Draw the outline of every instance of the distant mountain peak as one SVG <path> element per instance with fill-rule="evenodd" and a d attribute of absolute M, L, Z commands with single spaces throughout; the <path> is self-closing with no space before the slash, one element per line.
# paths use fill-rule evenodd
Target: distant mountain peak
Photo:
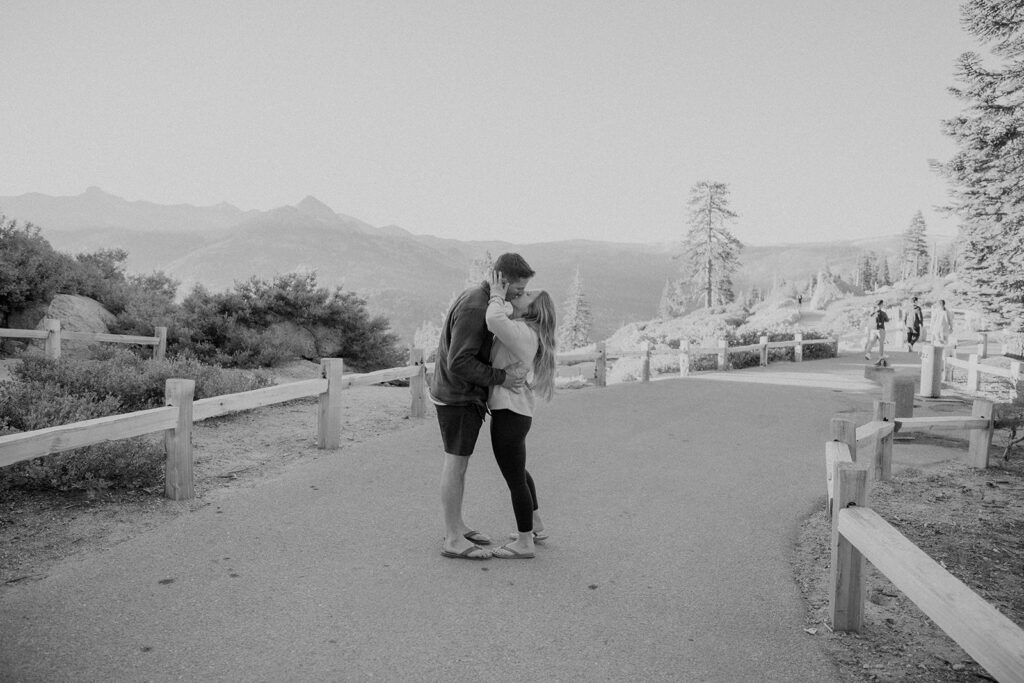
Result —
<path fill-rule="evenodd" d="M 338 221 L 338 216 L 334 210 L 319 200 L 312 196 L 308 196 L 294 206 L 302 214 L 325 220 Z"/>

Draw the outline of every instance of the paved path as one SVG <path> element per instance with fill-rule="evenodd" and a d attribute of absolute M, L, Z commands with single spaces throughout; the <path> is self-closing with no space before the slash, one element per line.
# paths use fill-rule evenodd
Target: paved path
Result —
<path fill-rule="evenodd" d="M 104 552 L 59 564 L 46 579 L 0 593 L 0 681 L 462 681 L 838 681 L 834 665 L 804 629 L 805 610 L 788 562 L 800 520 L 823 499 L 823 447 L 830 417 L 838 411 L 868 414 L 877 387 L 856 381 L 864 363 L 845 358 L 560 394 L 540 415 L 529 438 L 530 460 L 551 538 L 536 560 L 469 562 L 439 556 L 439 439 L 434 421 L 312 460 L 257 486 L 232 490 L 209 505 Z M 511 505 L 484 435 L 470 467 L 465 509 L 468 522 L 497 537 L 512 528 Z M 762 379 L 777 375 L 778 383 L 722 381 L 729 375 Z"/>

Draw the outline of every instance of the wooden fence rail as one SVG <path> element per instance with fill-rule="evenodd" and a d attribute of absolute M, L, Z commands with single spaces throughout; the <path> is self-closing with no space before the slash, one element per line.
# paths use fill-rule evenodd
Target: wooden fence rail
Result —
<path fill-rule="evenodd" d="M 833 630 L 859 632 L 863 624 L 865 589 L 864 560 L 869 561 L 977 662 L 999 681 L 1024 681 L 1024 631 L 921 550 L 868 506 L 868 466 L 853 462 L 846 443 L 833 442 L 826 445 L 826 460 L 831 455 L 830 465 L 835 489 L 832 518 L 830 582 L 830 614 Z"/>
<path fill-rule="evenodd" d="M 761 337 L 759 343 L 755 344 L 730 347 L 725 339 L 719 339 L 714 347 L 700 346 L 688 341 L 679 348 L 680 377 L 688 375 L 690 362 L 693 357 L 704 355 L 713 355 L 717 357 L 716 370 L 727 370 L 731 367 L 728 359 L 730 355 L 745 352 L 756 351 L 760 353 L 760 366 L 768 366 L 769 349 L 794 347 L 794 362 L 801 362 L 803 358 L 803 347 L 818 344 L 838 344 L 838 339 L 803 339 L 801 333 L 796 333 L 794 340 L 769 342 L 767 337 Z M 651 374 L 650 366 L 653 348 L 650 342 L 641 342 L 639 350 L 607 350 L 604 342 L 596 343 L 594 351 L 576 351 L 557 354 L 558 364 L 569 364 L 593 361 L 596 363 L 594 376 L 597 386 L 606 386 L 606 361 L 632 357 L 640 357 L 642 363 L 641 382 L 650 382 Z"/>
<path fill-rule="evenodd" d="M 0 328 L 0 338 L 37 339 L 44 341 L 44 353 L 47 358 L 55 359 L 61 356 L 62 341 L 76 341 L 94 343 L 117 343 L 153 346 L 153 358 L 162 360 L 166 355 L 167 337 L 167 327 L 155 327 L 154 337 L 97 333 L 76 332 L 63 330 L 59 319 L 44 318 L 42 322 L 44 330 L 31 330 Z"/>
<path fill-rule="evenodd" d="M 0 436 L 0 467 L 34 458 L 105 442 L 164 431 L 166 456 L 165 493 L 168 498 L 179 500 L 193 497 L 191 435 L 192 423 L 231 413 L 308 397 L 319 397 L 318 424 L 318 447 L 324 449 L 338 448 L 341 432 L 340 392 L 353 386 L 365 386 L 409 378 L 411 391 L 411 415 L 420 418 L 425 414 L 425 377 L 432 365 L 422 363 L 422 352 L 414 349 L 411 365 L 374 372 L 345 374 L 342 359 L 323 359 L 321 366 L 322 378 L 301 381 L 194 401 L 194 384 L 192 380 L 168 379 L 165 388 L 165 407 L 93 419 L 45 429 Z"/>

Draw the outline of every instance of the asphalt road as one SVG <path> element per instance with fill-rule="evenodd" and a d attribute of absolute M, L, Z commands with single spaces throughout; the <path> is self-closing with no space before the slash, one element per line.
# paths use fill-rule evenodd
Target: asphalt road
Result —
<path fill-rule="evenodd" d="M 521 681 L 839 681 L 837 671 L 804 624 L 805 609 L 789 563 L 800 520 L 824 500 L 824 449 L 830 417 L 839 412 L 868 412 L 876 393 L 861 378 L 863 359 L 777 365 L 735 373 L 564 392 L 538 414 L 528 440 L 529 456 L 550 538 L 535 560 L 473 562 L 440 557 L 440 441 L 434 421 L 299 464 L 277 478 L 222 494 L 209 505 L 106 551 L 64 562 L 42 580 L 6 589 L 0 596 L 0 681 Z M 469 470 L 465 508 L 468 523 L 498 538 L 514 528 L 508 494 L 483 433 Z M 723 381 L 745 374 L 759 381 Z"/>

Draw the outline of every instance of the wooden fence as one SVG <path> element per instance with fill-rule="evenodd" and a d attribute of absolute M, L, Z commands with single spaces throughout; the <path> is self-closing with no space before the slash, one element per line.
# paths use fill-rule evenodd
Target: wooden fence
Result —
<path fill-rule="evenodd" d="M 155 327 L 154 337 L 63 331 L 59 319 L 44 318 L 42 322 L 43 330 L 33 330 L 0 328 L 0 338 L 28 339 L 43 340 L 45 357 L 55 359 L 61 356 L 63 341 L 76 341 L 92 343 L 116 343 L 154 346 L 153 356 L 156 360 L 165 358 L 167 339 L 167 327 Z"/>
<path fill-rule="evenodd" d="M 714 355 L 716 359 L 715 369 L 724 371 L 732 368 L 728 356 L 745 352 L 759 352 L 761 366 L 767 366 L 769 361 L 769 349 L 794 348 L 794 363 L 803 361 L 803 347 L 818 344 L 838 344 L 838 339 L 812 339 L 804 340 L 801 333 L 796 333 L 794 340 L 769 342 L 767 336 L 762 336 L 757 344 L 730 347 L 725 339 L 719 339 L 714 346 L 701 346 L 688 341 L 681 345 L 679 351 L 680 376 L 688 376 L 692 358 L 704 355 Z M 560 365 L 594 361 L 595 365 L 594 379 L 597 386 L 607 386 L 607 361 L 638 356 L 641 360 L 641 382 L 649 382 L 651 378 L 651 359 L 653 347 L 649 341 L 641 342 L 639 351 L 619 350 L 607 350 L 604 342 L 597 342 L 594 351 L 583 351 L 558 354 L 557 358 Z"/>
<path fill-rule="evenodd" d="M 345 374 L 343 359 L 323 359 L 322 378 L 284 384 L 246 392 L 194 400 L 194 381 L 170 378 L 165 385 L 165 407 L 94 419 L 33 431 L 0 436 L 0 467 L 31 459 L 107 441 L 163 432 L 166 456 L 165 495 L 175 501 L 194 497 L 191 432 L 194 422 L 245 410 L 315 396 L 319 398 L 318 429 L 318 448 L 336 448 L 340 441 L 340 423 L 339 392 L 349 387 L 378 384 L 403 379 L 410 379 L 411 403 L 410 412 L 413 417 L 422 417 L 426 411 L 426 376 L 433 366 L 424 362 L 423 349 L 412 349 L 408 366 L 367 373 Z M 799 335 L 793 341 L 769 343 L 764 337 L 761 344 L 729 348 L 724 341 L 708 352 L 719 355 L 721 368 L 728 368 L 727 354 L 758 349 L 765 365 L 768 349 L 794 346 L 796 360 L 802 360 L 802 347 L 807 344 L 830 343 L 834 340 L 802 340 Z M 620 351 L 609 356 L 602 341 L 593 351 L 559 354 L 557 360 L 560 365 L 593 361 L 595 383 L 600 387 L 606 386 L 607 360 L 636 354 Z M 60 357 L 60 321 L 47 321 L 46 330 L 0 330 L 0 336 L 46 339 L 49 358 Z M 162 355 L 166 342 L 166 328 L 158 328 L 162 333 L 155 338 L 67 333 L 62 337 L 93 341 L 150 344 Z M 640 352 L 643 362 L 643 381 L 650 381 L 651 346 L 645 342 Z M 680 358 L 707 350 L 687 345 Z M 682 366 L 682 375 L 688 371 L 688 362 Z"/>
<path fill-rule="evenodd" d="M 831 518 L 830 613 L 833 631 L 860 631 L 863 624 L 865 589 L 865 560 L 869 561 L 998 681 L 1024 681 L 1024 631 L 922 551 L 868 506 L 870 481 L 890 477 L 894 433 L 943 429 L 970 430 L 969 461 L 973 467 L 987 467 L 993 427 L 999 424 L 993 416 L 992 402 L 976 400 L 970 417 L 893 418 L 894 403 L 876 401 L 872 420 L 858 429 L 850 419 L 833 418 L 830 428 L 834 440 L 825 444 L 826 487 Z"/>
<path fill-rule="evenodd" d="M 168 379 L 165 388 L 165 407 L 93 419 L 45 429 L 0 436 L 0 467 L 35 458 L 107 441 L 163 432 L 166 456 L 165 495 L 175 501 L 195 497 L 192 470 L 192 427 L 195 422 L 235 412 L 314 396 L 319 398 L 318 425 L 318 448 L 335 449 L 340 445 L 341 429 L 340 392 L 349 387 L 370 385 L 410 378 L 411 416 L 420 418 L 426 414 L 426 374 L 430 367 L 422 362 L 422 351 L 413 350 L 409 366 L 368 373 L 345 374 L 342 359 L 323 359 L 321 367 L 322 378 L 289 383 L 255 390 L 194 401 L 194 380 Z"/>

